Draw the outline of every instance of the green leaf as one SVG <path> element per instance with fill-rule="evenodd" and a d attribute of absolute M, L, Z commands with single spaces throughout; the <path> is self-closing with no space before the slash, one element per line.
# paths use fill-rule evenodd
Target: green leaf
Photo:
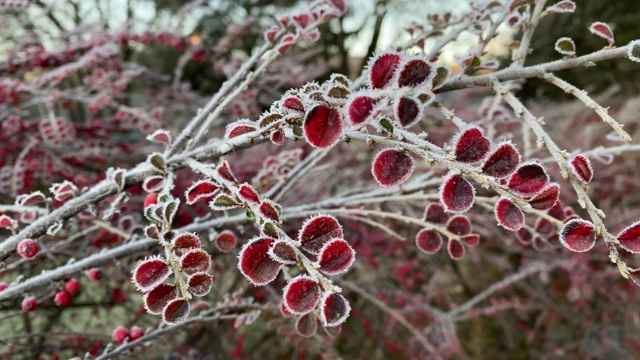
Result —
<path fill-rule="evenodd" d="M 262 230 L 264 234 L 270 237 L 274 238 L 278 238 L 278 234 L 276 226 L 274 224 L 270 222 L 266 222 L 263 226 Z"/>
<path fill-rule="evenodd" d="M 394 128 L 392 123 L 390 119 L 382 117 L 379 121 L 380 125 L 388 132 L 392 134 L 393 134 Z"/>
<path fill-rule="evenodd" d="M 227 195 L 223 194 L 220 194 L 215 197 L 213 201 L 210 202 L 209 206 L 214 210 L 226 210 L 234 208 L 238 206 L 239 205 L 234 199 Z"/>
<path fill-rule="evenodd" d="M 154 153 L 149 156 L 148 160 L 151 165 L 158 170 L 163 173 L 166 173 L 166 167 L 165 160 L 162 155 L 162 154 L 158 153 Z"/>

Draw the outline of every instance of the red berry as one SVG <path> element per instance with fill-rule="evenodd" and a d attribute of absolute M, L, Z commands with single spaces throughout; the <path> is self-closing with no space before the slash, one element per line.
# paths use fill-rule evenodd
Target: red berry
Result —
<path fill-rule="evenodd" d="M 18 253 L 24 258 L 31 258 L 35 256 L 38 252 L 39 248 L 37 242 L 31 239 L 24 239 L 18 244 L 17 249 Z"/>
<path fill-rule="evenodd" d="M 88 277 L 91 281 L 98 281 L 102 278 L 102 274 L 101 270 L 96 268 L 89 269 L 86 273 Z"/>
<path fill-rule="evenodd" d="M 31 312 L 36 310 L 38 306 L 38 302 L 36 298 L 32 296 L 29 296 L 24 299 L 22 303 L 22 311 L 27 312 Z"/>
<path fill-rule="evenodd" d="M 8 289 L 8 284 L 7 284 L 3 282 L 4 283 L 0 283 L 0 292 L 4 291 L 7 287 Z"/>
<path fill-rule="evenodd" d="M 138 326 L 133 326 L 130 330 L 130 337 L 131 341 L 133 341 L 143 336 L 144 336 L 144 329 Z"/>
<path fill-rule="evenodd" d="M 154 193 L 156 192 L 147 194 L 144 200 L 144 206 L 145 208 L 151 205 L 157 204 L 158 200 L 158 193 Z"/>
<path fill-rule="evenodd" d="M 56 294 L 54 298 L 54 302 L 59 306 L 67 306 L 71 304 L 72 300 L 72 296 L 69 292 L 65 291 L 61 291 Z"/>
<path fill-rule="evenodd" d="M 67 291 L 72 294 L 75 293 L 79 292 L 81 287 L 79 281 L 74 278 L 70 279 L 66 282 L 65 287 L 66 291 Z"/>
<path fill-rule="evenodd" d="M 130 336 L 129 331 L 123 326 L 119 326 L 113 331 L 112 336 L 113 341 L 117 343 L 121 343 Z"/>

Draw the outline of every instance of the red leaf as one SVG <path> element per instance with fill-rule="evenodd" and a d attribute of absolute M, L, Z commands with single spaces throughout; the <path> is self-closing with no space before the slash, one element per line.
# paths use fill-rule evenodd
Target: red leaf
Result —
<path fill-rule="evenodd" d="M 418 59 L 413 59 L 408 61 L 403 65 L 402 69 L 399 74 L 398 83 L 400 87 L 410 86 L 413 87 L 417 86 L 425 82 L 429 77 L 431 73 L 431 66 L 426 62 L 422 60 Z"/>
<path fill-rule="evenodd" d="M 595 245 L 596 239 L 596 234 L 594 226 L 591 222 L 581 219 L 573 219 L 564 224 L 563 228 L 561 230 L 559 239 L 562 244 L 570 250 L 577 252 L 584 252 L 590 250 Z"/>
<path fill-rule="evenodd" d="M 548 220 L 544 218 L 538 218 L 536 221 L 534 228 L 536 232 L 547 237 L 548 237 L 552 236 L 555 232 L 555 226 Z"/>
<path fill-rule="evenodd" d="M 465 254 L 465 249 L 463 245 L 460 241 L 453 239 L 449 239 L 447 249 L 450 257 L 455 260 L 459 260 L 463 258 Z"/>
<path fill-rule="evenodd" d="M 328 0 L 330 3 L 343 13 L 346 12 L 347 8 L 346 4 L 346 0 Z"/>
<path fill-rule="evenodd" d="M 162 283 L 171 275 L 172 271 L 170 267 L 162 260 L 158 259 L 148 259 L 139 263 L 133 271 L 133 282 L 141 292 L 146 292 L 151 290 Z"/>
<path fill-rule="evenodd" d="M 425 211 L 424 220 L 436 224 L 444 224 L 448 221 L 449 216 L 445 211 L 442 205 L 435 203 L 431 203 L 433 204 L 428 205 Z"/>
<path fill-rule="evenodd" d="M 147 139 L 151 141 L 162 143 L 169 145 L 170 145 L 172 141 L 171 134 L 167 131 L 163 129 L 158 129 L 160 130 L 156 130 L 153 134 L 147 136 Z"/>
<path fill-rule="evenodd" d="M 480 235 L 478 234 L 469 234 L 462 236 L 460 240 L 465 244 L 469 246 L 474 247 L 478 245 L 480 240 Z"/>
<path fill-rule="evenodd" d="M 495 177 L 500 178 L 506 177 L 515 171 L 520 161 L 520 156 L 516 148 L 510 142 L 503 142 L 493 149 L 481 166 L 484 174 Z"/>
<path fill-rule="evenodd" d="M 447 212 L 460 213 L 467 211 L 473 205 L 475 194 L 475 189 L 468 181 L 457 174 L 450 172 L 446 177 L 440 189 L 440 199 Z"/>
<path fill-rule="evenodd" d="M 308 276 L 300 275 L 291 280 L 283 290 L 283 300 L 286 307 L 292 314 L 305 314 L 313 310 L 320 300 L 321 294 L 321 289 L 318 283 Z"/>
<path fill-rule="evenodd" d="M 213 276 L 206 273 L 197 273 L 192 275 L 188 278 L 187 283 L 189 288 L 189 292 L 196 296 L 203 296 L 207 295 L 210 291 L 212 287 L 213 283 Z"/>
<path fill-rule="evenodd" d="M 188 301 L 184 299 L 175 299 L 166 306 L 163 311 L 163 320 L 168 324 L 178 324 L 183 322 L 187 317 L 190 311 L 190 305 Z"/>
<path fill-rule="evenodd" d="M 231 139 L 244 134 L 256 131 L 258 127 L 254 122 L 244 120 L 241 120 L 231 123 L 226 126 L 225 139 Z"/>
<path fill-rule="evenodd" d="M 196 273 L 206 272 L 210 269 L 211 265 L 211 258 L 209 254 L 205 251 L 201 249 L 193 249 L 188 252 L 181 257 L 180 262 L 182 271 L 188 275 L 192 275 Z"/>
<path fill-rule="evenodd" d="M 403 183 L 410 177 L 414 169 L 414 162 L 412 157 L 405 152 L 395 149 L 385 149 L 378 153 L 373 161 L 372 168 L 372 174 L 380 186 L 385 187 L 392 187 Z"/>
<path fill-rule="evenodd" d="M 16 203 L 17 205 L 26 206 L 31 206 L 36 205 L 40 203 L 44 203 L 48 200 L 47 199 L 43 193 L 39 191 L 37 191 L 29 194 L 25 194 L 21 195 L 16 198 Z"/>
<path fill-rule="evenodd" d="M 314 335 L 317 331 L 318 326 L 316 317 L 312 314 L 307 314 L 301 316 L 297 318 L 295 325 L 296 332 L 303 337 L 310 337 Z"/>
<path fill-rule="evenodd" d="M 283 145 L 285 142 L 286 138 L 284 130 L 280 129 L 279 130 L 272 132 L 270 136 L 270 140 L 273 144 L 278 145 Z"/>
<path fill-rule="evenodd" d="M 155 288 L 146 294 L 145 294 L 143 299 L 144 305 L 148 313 L 158 315 L 162 313 L 162 311 L 167 304 L 178 297 L 178 290 L 175 285 L 165 284 L 160 284 Z"/>
<path fill-rule="evenodd" d="M 320 148 L 327 148 L 333 145 L 339 138 L 342 132 L 342 116 L 339 110 L 332 108 L 325 104 L 320 104 L 313 107 L 307 114 L 304 121 L 304 134 L 307 140 L 313 147 Z"/>
<path fill-rule="evenodd" d="M 349 104 L 348 109 L 348 118 L 350 123 L 355 126 L 365 125 L 366 123 L 370 122 L 375 115 L 377 115 L 377 110 L 374 115 L 374 108 L 377 102 L 372 98 L 365 95 L 360 95 L 353 98 Z"/>
<path fill-rule="evenodd" d="M 288 265 L 295 265 L 297 262 L 297 255 L 295 250 L 292 246 L 287 243 L 283 241 L 276 241 L 269 250 L 268 252 L 272 259 L 280 263 Z"/>
<path fill-rule="evenodd" d="M 198 236 L 192 233 L 182 233 L 175 235 L 171 242 L 174 247 L 174 250 L 178 256 L 182 256 L 185 250 L 192 249 L 196 249 L 201 248 L 201 242 Z"/>
<path fill-rule="evenodd" d="M 531 243 L 533 236 L 529 231 L 524 228 L 520 228 L 516 233 L 516 239 L 521 243 L 524 245 L 527 245 Z"/>
<path fill-rule="evenodd" d="M 617 238 L 620 242 L 620 246 L 624 249 L 630 252 L 635 253 L 640 253 L 640 222 L 636 222 L 624 229 L 618 234 Z"/>
<path fill-rule="evenodd" d="M 355 260 L 355 252 L 347 242 L 342 239 L 335 239 L 326 243 L 322 248 L 318 257 L 318 263 L 320 266 L 320 271 L 331 276 L 340 274 L 346 272 L 351 266 Z"/>
<path fill-rule="evenodd" d="M 150 176 L 146 178 L 145 178 L 142 186 L 144 191 L 147 192 L 152 193 L 161 190 L 165 180 L 163 176 Z M 61 194 L 65 194 L 67 193 L 63 193 Z"/>
<path fill-rule="evenodd" d="M 421 118 L 421 114 L 422 108 L 417 100 L 412 98 L 403 96 L 399 98 L 396 102 L 395 111 L 395 116 L 398 122 L 405 128 L 409 127 L 417 122 Z"/>
<path fill-rule="evenodd" d="M 615 39 L 614 41 L 614 36 L 612 31 L 610 27 L 606 23 L 600 22 L 594 22 L 589 28 L 590 32 L 598 36 L 603 38 L 608 41 L 609 45 L 609 46 L 613 46 Z"/>
<path fill-rule="evenodd" d="M 217 168 L 217 171 L 220 176 L 227 180 L 237 184 L 238 182 L 234 175 L 228 162 L 228 161 L 224 160 Z"/>
<path fill-rule="evenodd" d="M 524 215 L 520 209 L 510 200 L 506 198 L 501 197 L 497 202 L 494 209 L 495 215 L 499 225 L 503 227 L 508 230 L 515 231 L 519 230 L 524 224 Z"/>
<path fill-rule="evenodd" d="M 255 286 L 262 286 L 268 284 L 276 278 L 282 266 L 283 265 L 273 260 L 268 254 L 269 249 L 276 240 L 269 238 L 255 238 L 243 246 L 240 252 L 238 267 L 242 274 Z"/>
<path fill-rule="evenodd" d="M 394 76 L 400 62 L 400 55 L 393 53 L 384 53 L 373 59 L 369 68 L 369 78 L 372 89 L 378 89 L 386 87 L 390 82 Z"/>
<path fill-rule="evenodd" d="M 342 229 L 339 223 L 333 216 L 327 215 L 318 215 L 318 216 L 311 218 L 304 223 L 298 235 L 298 239 L 301 243 L 301 247 L 306 251 L 313 254 L 318 254 L 324 245 L 332 239 L 337 238 L 342 238 L 343 234 Z"/>
<path fill-rule="evenodd" d="M 185 198 L 187 204 L 191 205 L 203 199 L 208 199 L 216 195 L 220 191 L 220 187 L 214 183 L 210 181 L 204 180 L 200 180 L 195 183 L 188 188 L 185 192 Z"/>
<path fill-rule="evenodd" d="M 322 322 L 325 327 L 333 327 L 338 326 L 345 322 L 349 315 L 351 310 L 350 304 L 342 295 L 333 293 L 326 293 L 322 298 L 319 305 L 320 311 L 320 317 Z"/>
<path fill-rule="evenodd" d="M 283 100 L 282 105 L 284 108 L 298 112 L 303 113 L 304 113 L 304 106 L 302 102 L 298 97 L 290 96 Z"/>
<path fill-rule="evenodd" d="M 422 229 L 416 236 L 416 244 L 418 248 L 422 251 L 427 254 L 433 254 L 439 251 L 443 243 L 442 237 L 436 232 L 432 230 L 428 229 Z"/>
<path fill-rule="evenodd" d="M 560 189 L 558 183 L 551 183 L 543 189 L 530 200 L 528 201 L 532 208 L 539 210 L 547 210 L 553 207 L 556 203 L 558 199 Z"/>
<path fill-rule="evenodd" d="M 475 127 L 471 127 L 462 132 L 457 138 L 454 145 L 456 160 L 465 163 L 474 163 L 483 159 L 489 151 L 491 147 L 490 141 L 484 136 L 479 128 Z"/>
<path fill-rule="evenodd" d="M 276 209 L 275 205 L 272 201 L 268 200 L 263 200 L 258 209 L 259 213 L 266 218 L 277 222 L 279 221 L 279 213 Z"/>
<path fill-rule="evenodd" d="M 240 186 L 237 194 L 239 198 L 243 199 L 248 202 L 255 203 L 261 202 L 260 201 L 259 194 L 254 190 L 252 186 L 246 183 Z"/>
<path fill-rule="evenodd" d="M 589 159 L 583 155 L 576 155 L 569 161 L 569 165 L 571 170 L 576 177 L 584 183 L 588 183 L 592 180 L 593 176 L 593 169 Z"/>
<path fill-rule="evenodd" d="M 538 193 L 549 183 L 549 177 L 543 167 L 536 163 L 529 162 L 520 165 L 514 174 L 512 174 L 508 182 L 508 188 L 519 195 L 527 197 L 536 195 Z"/>
<path fill-rule="evenodd" d="M 561 201 L 557 201 L 547 212 L 549 215 L 559 220 L 564 221 L 566 217 Z"/>
<path fill-rule="evenodd" d="M 456 215 L 449 219 L 446 225 L 447 230 L 455 234 L 460 236 L 465 235 L 471 233 L 471 224 L 469 220 L 466 216 L 460 215 Z"/>
<path fill-rule="evenodd" d="M 215 244 L 218 250 L 225 253 L 230 252 L 236 246 L 237 240 L 236 235 L 230 230 L 224 230 L 218 234 L 215 240 Z"/>

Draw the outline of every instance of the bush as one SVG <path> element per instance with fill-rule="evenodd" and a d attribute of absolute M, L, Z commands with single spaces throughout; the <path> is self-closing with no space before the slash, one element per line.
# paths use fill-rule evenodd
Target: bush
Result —
<path fill-rule="evenodd" d="M 602 49 L 584 55 L 569 36 L 554 40 L 558 60 L 527 65 L 532 39 L 545 31 L 537 26 L 542 18 L 571 16 L 576 4 L 567 0 L 548 5 L 546 0 L 487 1 L 459 16 L 440 14 L 407 25 L 408 40 L 375 53 L 357 78 L 330 72 L 332 58 L 348 52 L 328 50 L 337 43 L 316 42 L 342 17 L 350 14 L 344 0 L 322 0 L 291 12 L 264 5 L 256 12 L 231 26 L 218 38 L 189 33 L 183 22 L 204 9 L 201 0 L 167 11 L 176 25 L 160 31 L 127 23 L 121 30 L 81 21 L 83 9 L 75 1 L 48 6 L 40 1 L 0 1 L 1 17 L 14 31 L 4 39 L 7 50 L 0 62 L 0 193 L 0 236 L 0 295 L 2 354 L 5 358 L 114 358 L 132 352 L 135 358 L 283 358 L 292 356 L 361 358 L 634 357 L 640 350 L 636 328 L 639 274 L 632 266 L 640 247 L 636 191 L 635 99 L 593 97 L 556 74 L 577 68 L 588 78 L 602 61 L 640 62 L 640 41 L 616 47 L 613 30 L 602 21 L 582 30 L 601 41 Z M 536 86 L 559 88 L 577 101 L 546 106 L 548 98 L 524 103 L 516 95 L 528 78 L 542 80 Z M 510 60 L 487 52 L 487 45 L 506 26 L 520 39 L 509 44 Z M 454 64 L 444 60 L 445 49 L 463 32 L 478 38 Z M 68 32 L 60 18 L 60 8 L 74 13 L 77 27 Z M 265 24 L 260 41 L 249 35 Z M 344 47 L 344 31 L 331 37 Z"/>

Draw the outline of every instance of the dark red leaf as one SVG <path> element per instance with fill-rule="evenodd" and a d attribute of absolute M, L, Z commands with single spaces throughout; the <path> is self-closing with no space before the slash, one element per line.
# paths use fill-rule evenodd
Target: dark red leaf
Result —
<path fill-rule="evenodd" d="M 192 249 L 183 255 L 180 260 L 182 271 L 188 275 L 192 275 L 196 273 L 206 272 L 210 269 L 211 265 L 211 258 L 209 254 L 205 251 L 201 249 Z"/>
<path fill-rule="evenodd" d="M 234 175 L 232 171 L 229 163 L 225 160 L 217 167 L 217 171 L 219 175 L 225 179 L 234 183 L 238 183 L 238 182 Z"/>
<path fill-rule="evenodd" d="M 520 209 L 510 200 L 506 198 L 502 197 L 497 201 L 495 206 L 494 213 L 499 225 L 503 227 L 508 230 L 515 231 L 519 230 L 524 224 L 524 215 Z"/>
<path fill-rule="evenodd" d="M 307 314 L 301 316 L 297 318 L 295 325 L 296 332 L 303 337 L 310 337 L 314 335 L 317 331 L 318 326 L 316 317 L 312 314 Z"/>
<path fill-rule="evenodd" d="M 475 190 L 469 182 L 458 174 L 450 172 L 445 178 L 440 189 L 440 198 L 443 205 L 448 212 L 459 213 L 467 211 L 473 204 L 475 195 Z"/>
<path fill-rule="evenodd" d="M 342 238 L 343 234 L 342 229 L 339 223 L 333 216 L 327 215 L 318 215 L 318 216 L 311 218 L 304 223 L 298 235 L 298 239 L 301 243 L 302 248 L 306 251 L 313 254 L 318 254 L 324 245 L 326 243 L 335 238 Z"/>
<path fill-rule="evenodd" d="M 421 111 L 422 109 L 418 101 L 412 98 L 403 96 L 399 98 L 396 102 L 395 109 L 395 115 L 398 122 L 405 128 L 409 127 L 417 122 L 421 117 Z"/>
<path fill-rule="evenodd" d="M 279 213 L 276 208 L 275 204 L 272 201 L 268 200 L 263 200 L 260 205 L 258 209 L 259 213 L 264 217 L 271 220 L 278 222 L 279 220 Z"/>
<path fill-rule="evenodd" d="M 418 59 L 413 59 L 408 61 L 403 65 L 402 69 L 399 74 L 398 83 L 400 87 L 410 86 L 413 87 L 417 86 L 425 82 L 429 77 L 431 73 L 431 66 L 426 62 L 422 60 Z"/>
<path fill-rule="evenodd" d="M 273 260 L 283 264 L 290 265 L 295 265 L 297 262 L 297 255 L 294 247 L 284 241 L 276 241 L 269 250 L 269 254 Z"/>
<path fill-rule="evenodd" d="M 523 228 L 520 228 L 516 233 L 516 238 L 520 243 L 524 245 L 528 245 L 531 243 L 533 236 L 527 229 Z"/>
<path fill-rule="evenodd" d="M 183 250 L 190 249 L 197 249 L 201 247 L 201 242 L 199 238 L 196 234 L 192 233 L 180 233 L 175 235 L 171 242 L 175 249 Z"/>
<path fill-rule="evenodd" d="M 163 320 L 168 324 L 177 324 L 181 323 L 185 320 L 188 315 L 190 311 L 190 305 L 188 301 L 184 299 L 175 299 L 166 306 L 163 311 Z"/>
<path fill-rule="evenodd" d="M 395 149 L 385 149 L 378 153 L 374 159 L 371 170 L 374 177 L 380 186 L 385 187 L 391 187 L 396 186 L 406 181 L 411 175 L 414 169 L 414 160 L 410 155 L 402 151 Z"/>
<path fill-rule="evenodd" d="M 489 151 L 491 147 L 490 141 L 484 136 L 479 128 L 475 127 L 470 127 L 461 133 L 457 138 L 454 145 L 456 160 L 465 163 L 474 163 L 483 159 Z"/>
<path fill-rule="evenodd" d="M 238 136 L 258 130 L 257 124 L 249 121 L 244 121 L 240 120 L 229 124 L 226 127 L 225 139 L 231 139 Z"/>
<path fill-rule="evenodd" d="M 284 108 L 298 112 L 303 113 L 304 113 L 304 106 L 302 102 L 298 97 L 291 96 L 286 98 L 285 98 L 282 103 Z"/>
<path fill-rule="evenodd" d="M 326 293 L 322 298 L 319 305 L 320 311 L 320 317 L 322 322 L 325 327 L 333 327 L 341 325 L 348 318 L 351 308 L 349 303 L 342 295 L 334 293 Z"/>
<path fill-rule="evenodd" d="M 236 246 L 237 240 L 236 235 L 230 230 L 224 230 L 217 235 L 215 240 L 215 244 L 218 250 L 222 252 L 226 253 L 232 250 Z"/>
<path fill-rule="evenodd" d="M 332 108 L 325 104 L 320 104 L 313 107 L 307 114 L 304 121 L 304 134 L 308 142 L 313 146 L 317 148 L 327 148 L 334 144 L 340 137 L 342 130 L 342 116 L 339 110 Z"/>
<path fill-rule="evenodd" d="M 455 260 L 459 260 L 463 258 L 465 254 L 465 249 L 463 245 L 460 241 L 453 239 L 449 239 L 447 249 L 450 257 Z"/>
<path fill-rule="evenodd" d="M 596 239 L 596 234 L 594 226 L 591 222 L 581 219 L 573 219 L 564 224 L 563 228 L 561 230 L 559 239 L 562 244 L 570 250 L 577 252 L 584 252 L 590 250 L 595 245 Z"/>
<path fill-rule="evenodd" d="M 620 242 L 620 246 L 624 249 L 630 252 L 635 253 L 640 253 L 640 222 L 636 222 L 624 229 L 618 234 L 617 238 Z"/>
<path fill-rule="evenodd" d="M 158 259 L 148 259 L 139 263 L 133 271 L 133 282 L 141 292 L 146 292 L 151 290 L 162 283 L 171 275 L 172 271 L 170 267 L 162 260 Z"/>
<path fill-rule="evenodd" d="M 192 275 L 188 278 L 187 283 L 189 288 L 189 292 L 196 296 L 203 296 L 207 295 L 210 291 L 212 287 L 213 283 L 213 276 L 206 273 L 197 273 Z"/>
<path fill-rule="evenodd" d="M 432 203 L 427 206 L 425 210 L 424 220 L 436 224 L 444 224 L 448 221 L 449 216 L 445 211 L 442 205 L 436 203 Z"/>
<path fill-rule="evenodd" d="M 394 76 L 401 59 L 399 54 L 391 53 L 384 53 L 373 59 L 369 71 L 369 78 L 372 89 L 378 89 L 386 87 L 390 82 Z"/>
<path fill-rule="evenodd" d="M 455 234 L 460 236 L 465 235 L 471 233 L 471 224 L 469 220 L 466 216 L 461 215 L 452 216 L 448 221 L 446 225 L 447 230 Z"/>
<path fill-rule="evenodd" d="M 550 183 L 537 194 L 530 200 L 528 201 L 532 208 L 539 210 L 547 210 L 554 206 L 558 200 L 560 187 L 557 183 Z"/>
<path fill-rule="evenodd" d="M 161 284 L 146 294 L 144 296 L 143 301 L 146 309 L 148 313 L 157 315 L 161 314 L 163 309 L 165 308 L 167 304 L 178 297 L 178 290 L 176 286 L 168 284 Z"/>
<path fill-rule="evenodd" d="M 374 108 L 377 102 L 372 98 L 365 95 L 360 95 L 352 99 L 348 107 L 348 118 L 350 123 L 355 126 L 364 125 L 372 120 L 375 115 L 374 112 Z"/>
<path fill-rule="evenodd" d="M 351 266 L 355 260 L 355 252 L 347 242 L 342 239 L 335 239 L 326 243 L 322 248 L 318 257 L 318 263 L 320 266 L 320 271 L 331 276 L 340 274 L 346 272 Z"/>
<path fill-rule="evenodd" d="M 480 240 L 480 235 L 478 234 L 472 233 L 474 234 L 468 234 L 461 237 L 460 240 L 465 244 L 469 246 L 474 247 L 478 245 Z"/>
<path fill-rule="evenodd" d="M 442 245 L 443 241 L 441 236 L 436 232 L 432 230 L 428 229 L 421 229 L 416 236 L 416 244 L 418 248 L 422 251 L 427 254 L 433 254 L 439 251 Z"/>
<path fill-rule="evenodd" d="M 569 162 L 569 166 L 574 175 L 584 183 L 589 183 L 593 176 L 593 169 L 589 159 L 583 155 L 575 155 Z"/>
<path fill-rule="evenodd" d="M 508 187 L 514 192 L 519 195 L 527 197 L 536 195 L 538 193 L 549 183 L 549 177 L 543 167 L 539 164 L 530 162 L 522 164 L 517 168 L 516 172 L 512 174 L 508 182 Z"/>
<path fill-rule="evenodd" d="M 239 188 L 237 193 L 238 197 L 248 202 L 254 203 L 258 203 L 260 201 L 259 194 L 254 190 L 252 186 L 246 183 L 243 183 Z"/>
<path fill-rule="evenodd" d="M 283 264 L 274 261 L 268 254 L 269 248 L 276 240 L 269 238 L 255 238 L 243 246 L 240 252 L 238 266 L 241 272 L 250 282 L 256 286 L 262 286 L 268 284 L 276 278 Z"/>
<path fill-rule="evenodd" d="M 506 177 L 515 171 L 520 161 L 520 156 L 516 148 L 510 142 L 503 142 L 494 148 L 483 163 L 482 168 L 484 174 L 500 178 Z"/>
<path fill-rule="evenodd" d="M 210 181 L 204 180 L 200 180 L 195 183 L 185 191 L 185 195 L 186 203 L 190 205 L 195 203 L 200 200 L 210 198 L 216 195 L 220 191 L 220 187 L 214 183 Z"/>
<path fill-rule="evenodd" d="M 313 310 L 318 303 L 321 297 L 321 289 L 319 284 L 311 278 L 304 275 L 300 275 L 291 280 L 283 290 L 283 300 L 286 307 L 292 314 L 305 314 Z"/>

